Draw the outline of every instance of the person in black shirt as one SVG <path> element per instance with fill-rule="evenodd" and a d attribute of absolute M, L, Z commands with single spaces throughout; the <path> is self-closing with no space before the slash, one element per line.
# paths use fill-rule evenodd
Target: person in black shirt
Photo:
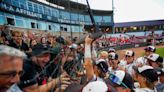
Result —
<path fill-rule="evenodd" d="M 36 89 L 36 92 L 39 90 L 42 92 L 47 92 L 49 91 L 59 83 L 63 83 L 63 82 L 67 84 L 70 84 L 69 80 L 70 80 L 65 73 L 60 76 L 60 80 L 62 81 L 59 81 L 59 78 L 49 80 L 51 79 L 50 78 L 50 76 L 48 76 L 48 72 L 45 68 L 47 64 L 48 64 L 50 60 L 50 56 L 51 52 L 50 49 L 41 44 L 39 44 L 35 45 L 32 49 L 31 57 L 30 59 L 25 61 L 24 63 L 23 70 L 24 68 L 24 73 L 22 77 L 21 78 L 21 82 L 19 83 L 19 87 L 25 91 L 35 92 Z M 50 80 L 50 82 L 48 81 Z"/>
<path fill-rule="evenodd" d="M 36 39 L 31 39 L 30 42 L 30 46 L 29 47 L 30 51 L 28 52 L 32 52 L 32 49 L 37 43 Z"/>

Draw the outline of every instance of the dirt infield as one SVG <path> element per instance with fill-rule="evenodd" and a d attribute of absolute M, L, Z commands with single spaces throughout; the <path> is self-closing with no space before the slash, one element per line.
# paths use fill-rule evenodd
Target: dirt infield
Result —
<path fill-rule="evenodd" d="M 133 50 L 135 52 L 135 56 L 136 58 L 142 56 L 143 52 L 144 54 L 144 48 L 146 47 L 140 47 L 136 48 L 129 48 L 131 49 L 118 50 L 117 52 L 119 55 L 119 59 L 122 59 L 124 55 L 125 51 L 126 50 Z M 154 46 L 157 48 L 164 48 L 164 44 L 163 46 Z"/>

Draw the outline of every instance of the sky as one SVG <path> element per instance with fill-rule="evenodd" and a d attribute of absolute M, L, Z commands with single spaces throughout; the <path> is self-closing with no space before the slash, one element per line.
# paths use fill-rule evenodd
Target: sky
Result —
<path fill-rule="evenodd" d="M 114 22 L 118 23 L 119 22 L 126 22 L 139 21 L 156 20 L 164 19 L 164 0 L 113 0 L 114 2 Z M 95 9 L 104 10 L 112 10 L 112 0 L 88 0 L 90 4 L 91 8 Z M 86 3 L 86 1 L 84 0 L 72 0 L 78 2 Z"/>

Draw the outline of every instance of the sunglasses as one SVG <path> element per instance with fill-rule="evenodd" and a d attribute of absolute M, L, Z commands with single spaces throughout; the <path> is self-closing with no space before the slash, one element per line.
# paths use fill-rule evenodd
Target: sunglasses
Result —
<path fill-rule="evenodd" d="M 1 76 L 9 78 L 12 78 L 16 76 L 18 74 L 20 76 L 24 75 L 23 74 L 23 71 L 15 72 L 17 71 L 8 71 L 10 72 L 0 73 L 0 77 Z"/>
<path fill-rule="evenodd" d="M 125 87 L 126 88 L 128 88 L 128 86 L 124 83 L 121 81 L 120 80 L 118 77 L 113 74 L 110 74 L 109 79 L 114 83 L 118 85 L 121 85 Z"/>

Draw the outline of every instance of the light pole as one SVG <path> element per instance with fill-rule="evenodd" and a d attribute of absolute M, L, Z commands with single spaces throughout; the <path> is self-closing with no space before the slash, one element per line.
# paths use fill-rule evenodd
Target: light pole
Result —
<path fill-rule="evenodd" d="M 115 33 L 114 20 L 114 0 L 112 0 L 112 12 L 113 10 L 112 19 L 113 24 L 112 28 L 113 34 Z"/>

